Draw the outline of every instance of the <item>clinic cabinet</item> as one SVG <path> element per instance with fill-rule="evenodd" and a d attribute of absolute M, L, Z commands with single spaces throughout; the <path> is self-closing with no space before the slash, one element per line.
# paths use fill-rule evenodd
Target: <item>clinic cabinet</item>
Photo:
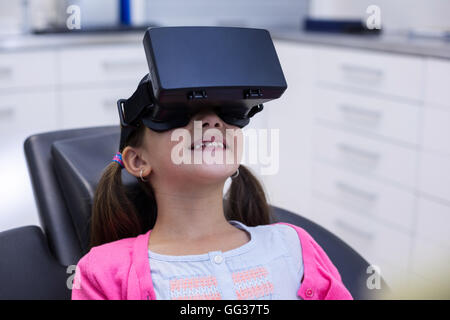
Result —
<path fill-rule="evenodd" d="M 279 39 L 275 44 L 288 81 L 288 90 L 277 106 L 285 117 L 270 114 L 268 118 L 269 127 L 279 127 L 288 132 L 281 142 L 293 157 L 279 160 L 285 164 L 282 176 L 265 179 L 272 201 L 291 210 L 298 212 L 326 227 L 352 246 L 371 263 L 380 267 L 382 275 L 393 285 L 408 285 L 413 282 L 427 281 L 435 268 L 448 265 L 450 261 L 450 237 L 448 231 L 450 222 L 450 92 L 447 87 L 450 82 L 450 61 L 421 56 L 321 45 L 312 45 Z"/>

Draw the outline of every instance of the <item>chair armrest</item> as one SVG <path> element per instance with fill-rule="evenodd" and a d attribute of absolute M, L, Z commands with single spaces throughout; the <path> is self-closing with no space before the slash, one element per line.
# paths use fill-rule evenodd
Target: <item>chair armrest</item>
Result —
<path fill-rule="evenodd" d="M 36 226 L 26 226 L 1 232 L 0 233 L 0 299 L 70 299 L 71 293 L 66 284 L 68 279 L 71 274 L 66 273 L 66 267 L 59 264 L 50 253 L 45 236 L 40 228 Z"/>

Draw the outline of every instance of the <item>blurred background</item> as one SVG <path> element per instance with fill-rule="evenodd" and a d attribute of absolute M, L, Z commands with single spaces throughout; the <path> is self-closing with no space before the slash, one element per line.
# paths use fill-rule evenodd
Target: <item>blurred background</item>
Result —
<path fill-rule="evenodd" d="M 390 286 L 404 289 L 435 285 L 448 292 L 448 276 L 438 281 L 432 280 L 448 270 L 450 241 L 450 20 L 450 2 L 445 0 L 339 0 L 229 0 L 225 1 L 195 0 L 89 0 L 0 0 L 0 196 L 1 202 L 0 231 L 31 224 L 40 225 L 23 152 L 23 141 L 30 135 L 41 132 L 81 127 L 118 124 L 116 100 L 130 96 L 148 69 L 142 44 L 143 31 L 150 26 L 208 25 L 255 27 L 269 29 L 289 86 L 282 98 L 267 104 L 263 112 L 254 117 L 249 128 L 280 128 L 279 172 L 274 175 L 260 175 L 271 203 L 311 219 L 338 235 L 371 263 L 380 267 L 381 274 Z M 68 9 L 72 5 L 78 6 L 80 15 Z M 258 164 L 249 164 L 258 175 Z"/>

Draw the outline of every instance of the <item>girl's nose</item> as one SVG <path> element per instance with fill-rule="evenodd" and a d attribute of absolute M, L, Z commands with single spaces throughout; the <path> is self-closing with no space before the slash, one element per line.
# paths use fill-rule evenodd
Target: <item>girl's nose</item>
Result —
<path fill-rule="evenodd" d="M 202 121 L 202 126 L 203 128 L 207 127 L 214 128 L 220 128 L 224 126 L 223 122 L 214 111 L 209 110 L 198 115 L 195 120 L 200 121 Z"/>

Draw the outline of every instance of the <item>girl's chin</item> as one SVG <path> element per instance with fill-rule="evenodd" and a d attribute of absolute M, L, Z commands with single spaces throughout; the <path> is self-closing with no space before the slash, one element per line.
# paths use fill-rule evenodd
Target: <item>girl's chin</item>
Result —
<path fill-rule="evenodd" d="M 225 179 L 232 175 L 237 169 L 235 165 L 231 166 L 213 164 L 207 165 L 209 164 L 203 164 L 201 165 L 197 165 L 189 170 L 189 174 L 193 176 L 192 178 L 199 177 L 197 178 L 216 179 Z"/>

